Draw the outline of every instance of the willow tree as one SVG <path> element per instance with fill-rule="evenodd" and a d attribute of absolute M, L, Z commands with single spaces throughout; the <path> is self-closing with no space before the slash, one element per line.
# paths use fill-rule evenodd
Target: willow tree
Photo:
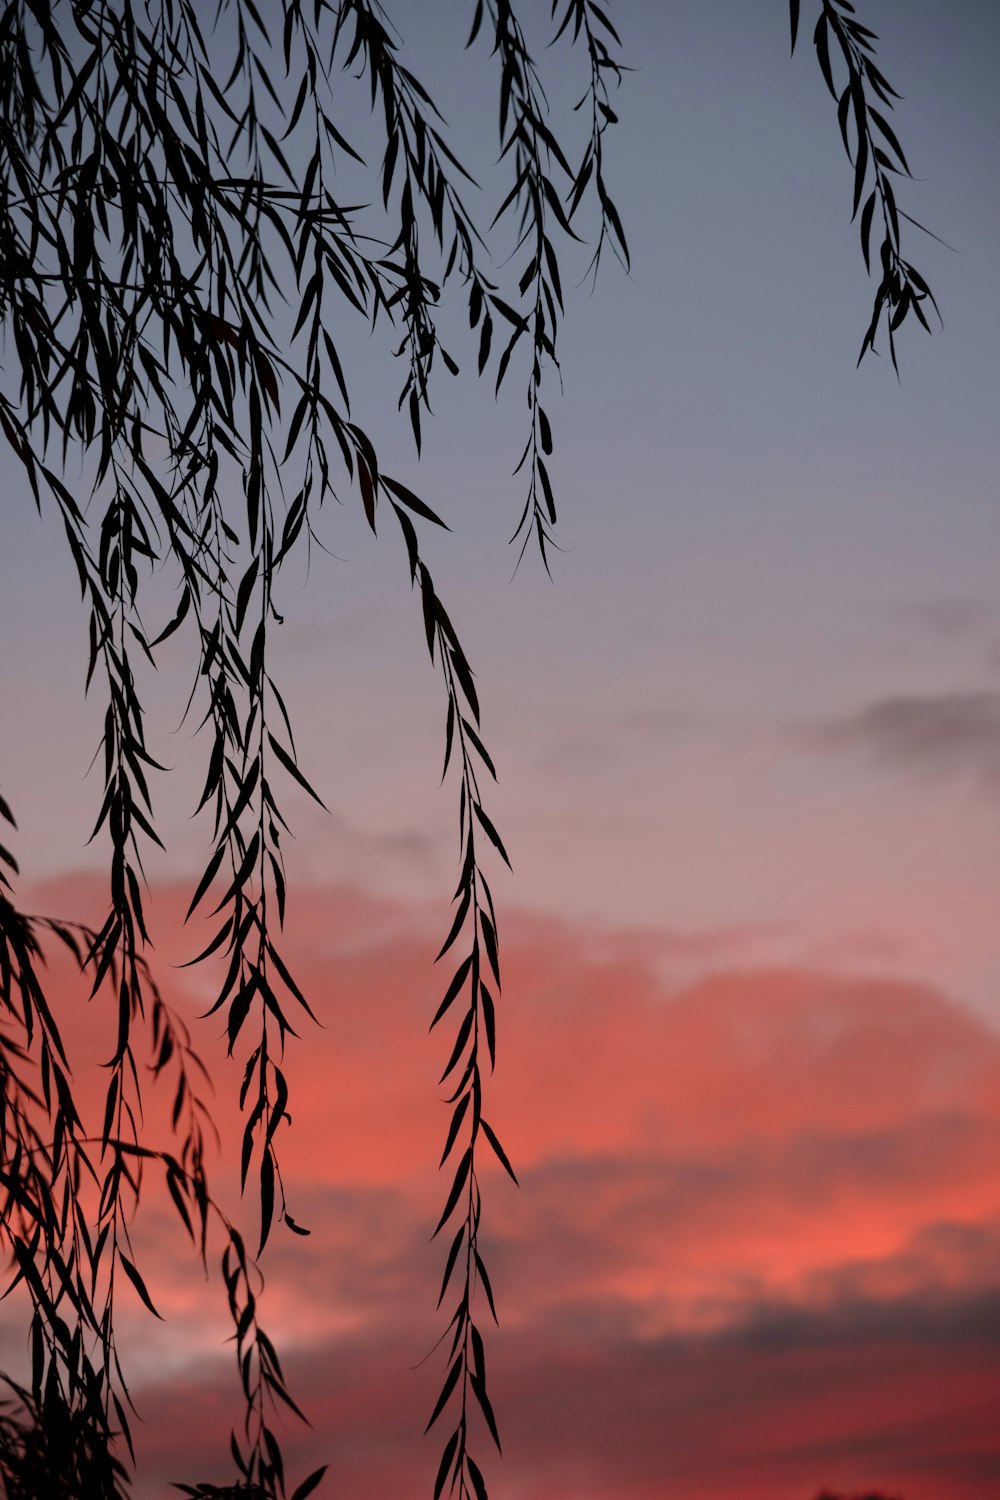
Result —
<path fill-rule="evenodd" d="M 285 1196 L 279 1154 L 290 1106 L 282 1062 L 285 1039 L 312 1012 L 281 939 L 285 902 L 283 788 L 314 790 L 300 762 L 272 662 L 278 575 L 316 537 L 319 512 L 331 498 L 357 501 L 373 531 L 398 546 L 445 699 L 444 764 L 457 789 L 461 855 L 454 911 L 438 957 L 448 968 L 432 1024 L 452 1025 L 441 1081 L 449 1108 L 442 1215 L 446 1362 L 431 1420 L 446 1431 L 432 1493 L 484 1498 L 487 1487 L 473 1449 L 479 1420 L 500 1445 L 487 1387 L 482 1324 L 497 1313 L 480 1242 L 482 1153 L 515 1174 L 486 1112 L 501 969 L 487 863 L 507 857 L 483 796 L 494 766 L 482 738 L 474 674 L 422 552 L 422 537 L 443 518 L 380 462 L 378 436 L 351 419 L 352 371 L 341 334 L 347 319 L 392 325 L 401 414 L 418 452 L 434 379 L 468 361 L 494 388 L 518 382 L 527 400 L 516 545 L 535 545 L 545 566 L 556 528 L 550 395 L 564 308 L 560 268 L 569 241 L 587 241 L 594 272 L 609 253 L 628 265 L 626 238 L 605 179 L 605 142 L 623 69 L 614 22 L 595 0 L 552 0 L 546 67 L 579 74 L 576 108 L 557 120 L 511 0 L 477 0 L 469 7 L 468 59 L 497 89 L 500 151 L 494 177 L 479 191 L 378 0 L 220 0 L 211 25 L 197 0 L 11 0 L 0 16 L 0 297 L 4 341 L 0 429 L 34 503 L 70 551 L 83 600 L 82 678 L 105 705 L 95 830 L 108 854 L 107 917 L 95 930 L 19 910 L 14 855 L 0 847 L 1 1230 L 29 1324 L 32 1376 L 0 1423 L 0 1467 L 11 1495 L 121 1496 L 128 1491 L 129 1391 L 114 1337 L 121 1288 L 155 1305 L 129 1243 L 146 1173 L 162 1174 L 182 1225 L 204 1259 L 214 1220 L 223 1235 L 223 1279 L 234 1323 L 246 1422 L 232 1438 L 236 1492 L 274 1498 L 286 1492 L 274 1401 L 298 1411 L 257 1313 L 258 1261 L 275 1223 L 302 1234 Z M 149 971 L 143 862 L 158 843 L 154 777 L 162 768 L 144 730 L 142 671 L 175 633 L 187 649 L 206 766 L 199 808 L 211 824 L 210 852 L 189 906 L 214 905 L 215 935 L 197 959 L 221 975 L 212 1012 L 224 1016 L 244 1114 L 242 1177 L 259 1201 L 260 1235 L 253 1255 L 209 1193 L 197 1052 Z M 892 178 L 908 168 L 886 115 L 894 97 L 848 0 L 822 0 L 814 42 L 854 170 L 853 203 L 867 262 L 873 225 L 881 225 L 881 272 L 862 356 L 886 322 L 888 343 L 910 312 L 926 327 L 927 285 L 905 258 Z M 47 945 L 62 941 L 74 954 L 86 993 L 115 1007 L 117 1031 L 101 1121 L 84 1121 L 40 963 Z M 172 1098 L 175 1140 L 150 1142 L 141 1129 L 140 1073 L 145 1062 Z M 438 326 L 449 300 L 465 309 L 470 347 L 446 351 Z M 153 572 L 173 578 L 176 603 L 150 626 L 149 585 Z M 343 201 L 336 173 L 371 173 L 367 208 Z M 320 1482 L 321 1470 L 297 1486 L 299 1500 Z M 791 0 L 793 50 L 800 7 Z"/>

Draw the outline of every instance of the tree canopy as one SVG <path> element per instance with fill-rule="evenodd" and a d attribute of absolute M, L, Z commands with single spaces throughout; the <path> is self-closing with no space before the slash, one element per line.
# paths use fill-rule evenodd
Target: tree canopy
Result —
<path fill-rule="evenodd" d="M 107 852 L 108 912 L 98 929 L 22 912 L 15 899 L 16 856 L 0 846 L 1 1184 L 11 1279 L 30 1299 L 31 1386 L 12 1386 L 21 1408 L 0 1420 L 0 1466 L 10 1495 L 126 1495 L 131 1403 L 115 1340 L 117 1295 L 126 1283 L 156 1312 L 128 1234 L 148 1172 L 162 1175 L 182 1226 L 204 1261 L 218 1231 L 246 1418 L 232 1440 L 236 1494 L 286 1495 L 275 1403 L 299 1411 L 258 1314 L 259 1259 L 275 1224 L 305 1234 L 284 1194 L 280 1150 L 290 1113 L 283 1047 L 314 1015 L 281 936 L 286 902 L 284 787 L 322 799 L 301 763 L 269 648 L 282 623 L 279 576 L 292 558 L 320 543 L 319 512 L 333 500 L 359 504 L 373 532 L 394 534 L 444 692 L 444 773 L 457 787 L 460 861 L 453 911 L 437 958 L 448 967 L 432 1025 L 453 1025 L 440 1076 L 450 1114 L 440 1163 L 448 1172 L 437 1234 L 444 1236 L 445 1369 L 429 1424 L 446 1430 L 432 1494 L 486 1497 L 473 1411 L 500 1446 L 487 1384 L 483 1325 L 498 1314 L 481 1246 L 480 1163 L 489 1152 L 515 1177 L 484 1097 L 494 1060 L 501 959 L 488 862 L 508 859 L 484 795 L 495 768 L 483 738 L 474 673 L 421 549 L 426 528 L 446 525 L 434 507 L 381 465 L 379 437 L 352 419 L 352 372 L 340 331 L 348 320 L 392 330 L 399 408 L 418 453 L 434 382 L 470 363 L 494 390 L 518 382 L 526 402 L 515 546 L 534 545 L 547 568 L 557 526 L 552 407 L 565 302 L 560 267 L 570 241 L 589 243 L 593 274 L 610 255 L 628 267 L 628 241 L 610 190 L 604 151 L 626 65 L 612 14 L 593 0 L 551 0 L 546 34 L 507 0 L 476 0 L 468 9 L 468 62 L 496 89 L 499 165 L 481 193 L 390 18 L 376 0 L 220 1 L 213 17 L 194 0 L 11 0 L 0 17 L 0 296 L 4 341 L 0 428 L 39 512 L 60 529 L 76 569 L 84 610 L 83 683 L 105 709 L 94 834 Z M 215 932 L 196 962 L 219 974 L 215 1003 L 241 1071 L 242 1173 L 260 1202 L 260 1237 L 250 1249 L 210 1193 L 206 1156 L 207 1107 L 196 1047 L 150 971 L 144 864 L 160 841 L 154 805 L 159 750 L 146 741 L 143 677 L 176 634 L 190 661 L 189 712 L 202 737 L 206 779 L 197 809 L 211 824 L 210 851 L 188 907 L 214 906 Z M 875 63 L 874 37 L 846 0 L 820 0 L 813 41 L 853 171 L 853 203 L 866 265 L 882 269 L 860 357 L 873 350 L 883 326 L 894 366 L 897 330 L 910 313 L 926 328 L 930 288 L 902 252 L 909 216 L 897 206 L 893 179 L 909 172 L 888 116 L 895 93 Z M 84 1120 L 41 964 L 52 942 L 70 949 L 90 995 L 115 1008 L 117 1031 L 100 1123 Z M 175 1139 L 151 1142 L 142 1128 L 142 1066 L 171 1097 Z M 576 110 L 556 119 L 545 94 L 546 71 L 576 78 Z M 469 326 L 464 348 L 445 348 L 451 306 Z M 345 202 L 337 174 L 368 182 L 367 203 Z M 160 608 L 164 567 L 176 594 L 168 613 Z M 321 1469 L 288 1492 L 300 1500 L 322 1479 Z M 16 811 L 0 798 L 0 816 L 13 830 Z M 801 16 L 790 0 L 792 50 Z"/>

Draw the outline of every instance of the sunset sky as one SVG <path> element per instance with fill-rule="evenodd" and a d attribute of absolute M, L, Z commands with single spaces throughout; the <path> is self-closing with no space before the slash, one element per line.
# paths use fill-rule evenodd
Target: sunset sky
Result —
<path fill-rule="evenodd" d="M 482 1238 L 501 1317 L 487 1347 L 504 1459 L 478 1441 L 493 1500 L 813 1500 L 820 1487 L 918 1500 L 983 1500 L 1000 1492 L 1000 445 L 1000 204 L 996 174 L 1000 9 L 985 0 L 862 0 L 858 18 L 880 33 L 880 66 L 903 96 L 893 119 L 917 180 L 899 185 L 899 204 L 955 248 L 911 232 L 908 254 L 936 292 L 946 326 L 933 338 L 903 326 L 898 384 L 887 357 L 855 366 L 872 293 L 850 217 L 851 174 L 810 43 L 815 4 L 804 3 L 800 53 L 789 63 L 787 5 L 696 0 L 614 0 L 628 74 L 608 160 L 634 263 L 568 295 L 563 399 L 550 398 L 561 521 L 551 583 L 531 551 L 514 575 L 524 401 L 516 378 L 500 403 L 471 380 L 440 385 L 419 466 L 402 424 L 382 429 L 383 463 L 446 517 L 454 531 L 429 543 L 438 587 L 478 674 L 485 738 L 501 775 L 489 805 L 515 869 L 494 871 L 505 975 L 489 1109 L 522 1183 L 486 1173 Z M 314 1430 L 286 1430 L 292 1480 L 328 1460 L 330 1496 L 430 1498 L 441 1442 L 420 1437 L 443 1375 L 438 1353 L 416 1368 L 447 1321 L 434 1313 L 444 1250 L 428 1243 L 447 1185 L 436 1169 L 448 1118 L 435 1093 L 449 1040 L 426 1030 L 448 976 L 433 969 L 457 875 L 457 788 L 439 786 L 445 707 L 395 536 L 369 534 L 359 504 L 329 517 L 328 547 L 288 577 L 274 670 L 293 712 L 302 764 L 332 812 L 285 792 L 292 831 L 287 950 L 324 1026 L 289 1044 L 288 1204 L 313 1235 L 272 1234 L 261 1313 Z M 25 907 L 94 919 L 108 898 L 100 847 L 85 848 L 101 793 L 87 767 L 100 735 L 101 699 L 84 704 L 85 624 L 60 529 L 8 478 L 0 565 L 2 788 L 16 815 Z M 166 1480 L 223 1477 L 236 1385 L 222 1283 L 208 1285 L 155 1196 L 135 1237 L 164 1325 L 136 1311 L 123 1336 L 141 1414 L 139 1500 L 167 1494 Z M 192 1018 L 211 1000 L 211 974 L 174 968 L 203 943 L 179 922 L 210 849 L 210 826 L 189 819 L 204 777 L 202 742 L 177 727 L 190 686 L 186 637 L 179 633 L 149 694 L 152 750 L 177 771 L 153 786 L 167 853 L 148 862 L 163 987 Z M 495 125 L 482 52 L 462 54 L 468 6 L 421 3 L 416 55 L 471 155 L 488 162 Z M 214 1018 L 196 1032 L 216 1079 L 223 1140 L 234 1144 L 239 1077 Z M 398 381 L 360 340 L 357 420 L 375 425 L 394 409 Z M 96 1013 L 73 1011 L 65 1027 L 86 1054 L 107 1055 Z M 16 1308 L 0 1324 L 0 1367 L 24 1360 Z M 566 49 L 550 56 L 556 101 L 578 87 Z M 232 1152 L 215 1166 L 216 1192 L 239 1213 Z M 566 288 L 583 278 L 587 256 L 567 261 Z M 392 10 L 406 39 L 418 7 Z"/>

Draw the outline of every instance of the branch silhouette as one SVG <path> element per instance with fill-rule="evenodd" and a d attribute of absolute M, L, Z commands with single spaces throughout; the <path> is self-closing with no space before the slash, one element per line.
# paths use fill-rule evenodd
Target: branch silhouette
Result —
<path fill-rule="evenodd" d="M 498 1317 L 481 1241 L 483 1151 L 516 1173 L 483 1105 L 496 1050 L 501 938 L 487 871 L 508 856 L 482 791 L 496 772 L 484 739 L 474 672 L 427 564 L 422 537 L 447 522 L 403 480 L 384 472 L 374 436 L 353 420 L 344 324 L 392 328 L 402 411 L 418 454 L 435 380 L 460 368 L 439 335 L 442 307 L 457 302 L 468 320 L 473 364 L 497 394 L 512 368 L 525 380 L 528 430 L 514 469 L 527 483 L 512 542 L 535 543 L 546 570 L 557 533 L 551 400 L 564 307 L 562 264 L 576 242 L 587 244 L 594 276 L 609 250 L 627 270 L 629 246 L 605 176 L 605 145 L 625 67 L 614 21 L 595 0 L 551 0 L 546 38 L 580 70 L 580 100 L 566 121 L 554 119 L 526 24 L 509 0 L 474 0 L 467 43 L 471 68 L 487 50 L 499 107 L 499 158 L 489 211 L 472 211 L 475 183 L 391 21 L 376 0 L 220 1 L 211 31 L 196 0 L 11 3 L 0 18 L 0 310 L 8 362 L 0 381 L 0 430 L 38 511 L 66 539 L 87 620 L 84 688 L 102 701 L 101 790 L 92 836 L 108 856 L 106 916 L 94 929 L 18 910 L 15 857 L 0 845 L 0 1175 L 11 1282 L 30 1302 L 31 1385 L 8 1382 L 16 1406 L 0 1416 L 0 1470 L 10 1495 L 127 1495 L 131 1400 L 115 1337 L 121 1287 L 157 1311 L 130 1239 L 146 1172 L 160 1170 L 184 1231 L 207 1264 L 210 1220 L 223 1237 L 222 1268 L 246 1418 L 230 1444 L 238 1476 L 230 1487 L 179 1484 L 187 1496 L 286 1496 L 276 1403 L 301 1416 L 258 1315 L 260 1258 L 277 1223 L 304 1235 L 287 1202 L 280 1155 L 291 1116 L 283 1050 L 315 1016 L 282 940 L 287 893 L 283 798 L 291 789 L 326 805 L 302 765 L 273 662 L 281 570 L 321 541 L 320 514 L 332 501 L 356 504 L 374 533 L 391 510 L 445 697 L 444 774 L 457 782 L 460 870 L 450 927 L 437 958 L 455 963 L 430 1026 L 455 1024 L 442 1077 L 450 1116 L 441 1161 L 449 1176 L 435 1236 L 448 1230 L 439 1303 L 457 1286 L 445 1373 L 427 1428 L 448 1418 L 432 1493 L 486 1500 L 475 1422 L 501 1443 L 487 1384 L 483 1308 Z M 204 746 L 205 783 L 195 811 L 211 816 L 210 851 L 187 910 L 211 906 L 215 932 L 192 964 L 220 961 L 224 973 L 211 1006 L 242 1069 L 241 1185 L 251 1184 L 261 1220 L 254 1257 L 208 1189 L 202 1067 L 188 1032 L 161 996 L 149 964 L 145 863 L 160 845 L 154 791 L 164 768 L 147 744 L 142 681 L 175 636 L 190 654 L 189 713 Z M 887 312 L 889 341 L 911 310 L 923 325 L 927 285 L 903 256 L 890 173 L 909 170 L 886 116 L 893 92 L 872 60 L 872 37 L 844 0 L 822 0 L 815 45 L 855 170 L 855 214 L 871 169 L 875 183 L 860 214 L 865 261 L 876 206 L 884 222 L 883 274 L 862 356 Z M 116 1030 L 99 1130 L 85 1125 L 42 969 L 47 944 L 67 946 L 94 1001 L 113 1007 Z M 145 1140 L 140 1060 L 149 1055 L 154 1085 L 173 1088 L 173 1149 Z M 167 619 L 148 624 L 153 574 L 170 578 L 176 599 Z M 339 172 L 372 185 L 366 208 L 335 191 Z M 829 57 L 829 38 L 838 43 L 849 81 L 837 97 Z M 321 1468 L 291 1492 L 302 1500 L 322 1481 Z M 793 49 L 800 6 L 791 0 Z"/>

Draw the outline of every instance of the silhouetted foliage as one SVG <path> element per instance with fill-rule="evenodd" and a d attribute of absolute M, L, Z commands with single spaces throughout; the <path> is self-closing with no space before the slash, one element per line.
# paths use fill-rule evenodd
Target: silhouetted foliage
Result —
<path fill-rule="evenodd" d="M 286 1484 L 274 1408 L 298 1410 L 257 1313 L 257 1263 L 208 1190 L 201 1066 L 186 1029 L 158 992 L 147 964 L 144 860 L 158 843 L 151 779 L 163 769 L 147 745 L 140 673 L 175 633 L 189 644 L 192 682 L 189 707 L 204 737 L 211 850 L 187 912 L 211 902 L 216 931 L 194 962 L 224 961 L 214 1004 L 242 1065 L 242 1182 L 253 1181 L 260 1207 L 259 1258 L 276 1221 L 303 1235 L 287 1204 L 278 1148 L 290 1116 L 283 1046 L 310 1007 L 281 941 L 286 898 L 281 790 L 294 786 L 324 805 L 302 769 L 271 658 L 280 570 L 312 542 L 323 503 L 355 493 L 369 525 L 397 528 L 431 659 L 442 675 L 446 702 L 444 772 L 458 782 L 460 865 L 453 918 L 438 956 L 455 964 L 432 1022 L 457 1021 L 446 1064 L 448 1189 L 435 1235 L 448 1230 L 439 1307 L 452 1287 L 446 1374 L 429 1422 L 450 1421 L 433 1491 L 484 1500 L 487 1485 L 470 1446 L 473 1408 L 500 1447 L 487 1384 L 480 1306 L 497 1315 L 480 1241 L 482 1152 L 516 1174 L 484 1109 L 484 1077 L 493 1069 L 501 945 L 484 860 L 508 857 L 481 790 L 496 773 L 482 734 L 474 673 L 420 549 L 423 528 L 446 524 L 406 483 L 383 470 L 375 440 L 351 418 L 351 383 L 337 338 L 346 317 L 393 327 L 402 374 L 399 402 L 418 450 L 434 377 L 460 368 L 439 338 L 438 312 L 447 294 L 463 302 L 479 376 L 523 380 L 528 412 L 517 541 L 535 541 L 546 567 L 556 525 L 549 390 L 564 307 L 559 261 L 569 241 L 588 240 L 594 272 L 608 249 L 627 267 L 627 239 L 606 183 L 604 149 L 622 71 L 614 22 L 595 0 L 551 0 L 551 42 L 576 48 L 582 97 L 558 137 L 523 25 L 509 0 L 474 0 L 467 44 L 496 75 L 501 162 L 489 230 L 467 206 L 472 184 L 426 87 L 405 64 L 398 35 L 376 0 L 220 1 L 210 29 L 196 0 L 12 1 L 0 16 L 0 300 L 7 364 L 0 386 L 0 427 L 39 510 L 58 521 L 75 566 L 87 618 L 85 685 L 106 708 L 98 758 L 103 784 L 93 832 L 109 850 L 107 916 L 95 930 L 22 912 L 14 901 L 15 856 L 0 846 L 0 1184 L 12 1279 L 30 1298 L 31 1383 L 0 1423 L 0 1465 L 10 1496 L 127 1493 L 130 1396 L 114 1335 L 122 1285 L 157 1312 L 129 1239 L 146 1172 L 161 1173 L 184 1230 L 205 1262 L 211 1221 L 224 1240 L 222 1264 L 246 1417 L 230 1443 L 239 1478 L 229 1487 L 178 1485 L 187 1495 L 285 1496 Z M 927 286 L 899 252 L 899 218 L 888 175 L 907 166 L 884 114 L 892 93 L 846 0 L 823 0 L 815 45 L 830 89 L 829 37 L 839 44 L 849 79 L 837 106 L 860 205 L 865 259 L 876 205 L 884 221 L 883 274 L 862 355 L 888 312 L 889 340 L 910 310 L 923 322 Z M 99 1131 L 80 1119 L 70 1066 L 42 979 L 43 952 L 55 940 L 70 949 L 91 998 L 113 1005 L 117 1032 Z M 147 1059 L 156 1085 L 172 1090 L 172 1149 L 143 1140 L 140 1078 Z M 335 192 L 337 168 L 367 166 L 352 137 L 361 126 L 380 135 L 371 167 L 374 206 L 350 205 Z M 177 592 L 170 617 L 148 626 L 149 579 L 166 568 Z M 302 1500 L 323 1477 L 317 1469 L 292 1494 Z M 490 244 L 511 283 L 498 284 Z"/>
<path fill-rule="evenodd" d="M 875 340 L 884 317 L 891 358 L 898 375 L 895 333 L 911 311 L 926 331 L 931 332 L 923 304 L 928 301 L 938 314 L 937 304 L 925 280 L 902 255 L 901 219 L 926 233 L 930 233 L 897 206 L 891 177 L 911 175 L 903 150 L 884 111 L 890 111 L 899 96 L 878 68 L 873 57 L 877 35 L 855 18 L 855 7 L 846 0 L 823 0 L 814 33 L 814 44 L 823 78 L 838 107 L 838 121 L 844 148 L 854 168 L 852 219 L 860 213 L 860 237 L 866 268 L 871 271 L 870 237 L 877 205 L 883 231 L 880 255 L 882 276 L 875 295 L 872 316 L 859 353 L 858 364 L 869 350 L 875 352 Z M 799 25 L 800 0 L 790 0 L 792 47 L 794 53 Z M 837 57 L 831 57 L 831 43 L 835 43 L 846 81 L 841 90 L 836 80 Z M 869 180 L 873 185 L 865 197 Z"/>
<path fill-rule="evenodd" d="M 85 1496 L 112 1493 L 117 1483 L 126 1481 L 126 1471 L 82 1406 L 71 1407 L 55 1380 L 47 1383 L 40 1402 L 31 1391 L 4 1377 L 17 1400 L 3 1403 L 6 1409 L 0 1412 L 0 1477 L 7 1500 L 79 1500 Z"/>

